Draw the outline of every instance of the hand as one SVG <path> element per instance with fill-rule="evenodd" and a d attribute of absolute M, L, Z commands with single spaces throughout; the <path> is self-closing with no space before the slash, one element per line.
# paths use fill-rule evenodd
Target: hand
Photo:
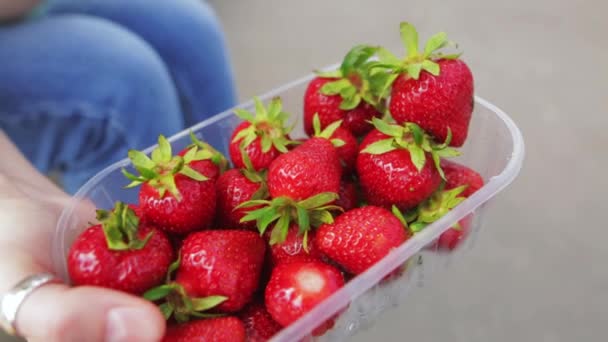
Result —
<path fill-rule="evenodd" d="M 115 291 L 92 287 L 71 288 L 61 284 L 48 284 L 34 291 L 25 301 L 19 311 L 16 323 L 19 334 L 32 341 L 159 341 L 163 336 L 165 323 L 158 309 L 152 304 L 142 299 Z M 39 182 L 35 185 L 0 172 L 0 244 L 0 295 L 9 289 L 26 276 L 41 272 L 52 272 L 51 249 L 52 235 L 61 212 L 71 198 L 55 187 Z M 87 212 L 93 212 L 94 208 L 87 208 Z"/>

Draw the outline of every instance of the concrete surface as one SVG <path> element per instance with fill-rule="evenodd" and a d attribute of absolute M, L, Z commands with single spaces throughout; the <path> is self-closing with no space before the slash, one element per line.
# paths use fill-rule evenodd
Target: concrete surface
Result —
<path fill-rule="evenodd" d="M 603 97 L 608 91 L 608 26 L 605 19 L 608 1 L 523 0 L 501 1 L 470 0 L 449 2 L 440 0 L 412 1 L 385 0 L 373 1 L 285 1 L 275 0 L 243 1 L 212 1 L 224 23 L 233 57 L 241 100 L 300 76 L 315 68 L 337 61 L 354 43 L 369 42 L 382 44 L 399 52 L 398 24 L 402 19 L 414 23 L 425 37 L 440 30 L 447 31 L 450 38 L 459 42 L 474 73 L 477 93 L 493 102 L 509 113 L 522 130 L 526 141 L 527 155 L 521 175 L 512 186 L 499 196 L 485 219 L 485 226 L 475 248 L 449 270 L 435 276 L 433 283 L 414 292 L 405 305 L 385 314 L 374 327 L 358 335 L 353 341 L 537 341 L 605 341 L 608 335 L 608 248 L 608 224 L 601 219 L 606 209 L 608 154 L 608 102 Z"/>
<path fill-rule="evenodd" d="M 279 1 L 217 1 L 212 1 L 224 23 L 232 52 L 241 98 L 246 99 L 306 73 L 315 68 L 337 61 L 353 44 L 362 42 L 381 43 L 399 52 L 398 24 L 402 19 L 415 23 L 424 38 L 440 30 L 446 30 L 450 38 L 459 42 L 474 73 L 477 93 L 495 103 L 512 116 L 523 132 L 526 141 L 527 155 L 522 172 L 514 184 L 497 198 L 485 219 L 485 226 L 473 250 L 447 271 L 434 277 L 435 282 L 414 292 L 405 305 L 384 315 L 379 323 L 352 341 L 405 341 L 606 341 L 608 334 L 608 269 L 604 264 L 608 257 L 608 225 L 601 219 L 607 206 L 608 179 L 604 176 L 608 165 L 608 103 L 603 96 L 608 92 L 608 26 L 605 19 L 608 3 L 604 1 L 523 0 L 503 1 L 471 0 L 450 2 L 438 0 L 416 1 L 383 0 L 375 1 Z"/>

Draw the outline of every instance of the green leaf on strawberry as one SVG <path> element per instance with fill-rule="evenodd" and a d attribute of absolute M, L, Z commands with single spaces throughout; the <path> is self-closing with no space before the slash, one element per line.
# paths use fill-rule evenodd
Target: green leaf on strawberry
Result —
<path fill-rule="evenodd" d="M 251 125 L 237 133 L 231 141 L 236 142 L 240 141 L 240 148 L 243 149 L 247 147 L 259 137 L 263 154 L 266 153 L 273 147 L 285 154 L 288 150 L 287 146 L 295 144 L 287 137 L 293 127 L 287 127 L 286 123 L 291 114 L 282 111 L 282 101 L 277 97 L 272 99 L 266 109 L 259 98 L 254 97 L 255 114 L 242 109 L 235 109 L 235 114 L 240 118 L 250 123 Z"/>
<path fill-rule="evenodd" d="M 198 181 L 203 181 L 209 179 L 188 166 L 189 163 L 205 155 L 199 153 L 197 145 L 193 147 L 183 157 L 179 156 L 173 156 L 171 146 L 168 140 L 161 134 L 158 140 L 158 146 L 152 152 L 150 158 L 142 152 L 135 150 L 129 150 L 128 155 L 134 167 L 140 173 L 139 177 L 130 173 L 123 168 L 122 173 L 132 182 L 125 187 L 129 188 L 134 187 L 146 182 L 157 189 L 161 199 L 168 190 L 177 200 L 181 199 L 181 195 L 178 190 L 174 179 L 175 175 L 180 174 Z"/>
<path fill-rule="evenodd" d="M 450 46 L 456 46 L 456 44 L 448 40 L 446 32 L 440 32 L 430 37 L 426 43 L 422 52 L 419 51 L 419 38 L 418 33 L 414 26 L 406 21 L 400 24 L 400 34 L 403 45 L 406 51 L 405 57 L 400 59 L 384 48 L 378 48 L 377 52 L 378 60 L 372 67 L 374 69 L 382 69 L 395 76 L 388 79 L 384 87 L 388 88 L 400 73 L 407 73 L 412 79 L 418 79 L 421 72 L 425 71 L 435 76 L 439 75 L 441 70 L 439 65 L 436 61 L 442 59 L 457 59 L 461 54 L 444 54 L 438 51 Z"/>
<path fill-rule="evenodd" d="M 260 234 L 264 234 L 270 225 L 274 223 L 271 234 L 270 244 L 274 244 L 283 242 L 287 236 L 288 230 L 292 222 L 298 223 L 300 233 L 304 234 L 311 229 L 315 228 L 324 223 L 329 223 L 333 222 L 333 217 L 330 211 L 335 210 L 341 210 L 341 208 L 332 204 L 339 196 L 334 193 L 321 193 L 300 201 L 295 201 L 287 197 L 280 197 L 269 200 L 254 200 L 243 203 L 236 208 L 245 208 L 263 205 L 263 207 L 249 212 L 241 219 L 241 222 L 255 221 Z"/>
<path fill-rule="evenodd" d="M 417 124 L 408 122 L 402 125 L 387 122 L 381 119 L 373 118 L 372 122 L 375 128 L 382 133 L 388 136 L 388 138 L 377 141 L 369 145 L 361 151 L 361 153 L 382 154 L 399 149 L 409 150 L 411 161 L 419 172 L 420 172 L 426 163 L 426 153 L 430 154 L 433 160 L 435 166 L 442 178 L 445 179 L 445 175 L 440 165 L 440 157 L 451 157 L 461 155 L 456 149 L 448 147 L 451 137 L 451 131 L 448 129 L 448 137 L 444 143 L 438 144 Z"/>
<path fill-rule="evenodd" d="M 143 239 L 138 238 L 139 220 L 134 211 L 122 202 L 116 202 L 114 209 L 110 211 L 102 210 L 97 210 L 97 220 L 100 221 L 106 240 L 109 249 L 114 251 L 137 250 L 143 249 L 152 236 L 153 232 L 151 232 Z"/>
<path fill-rule="evenodd" d="M 411 233 L 418 233 L 430 224 L 438 220 L 466 199 L 462 194 L 464 192 L 468 185 L 464 185 L 449 190 L 445 190 L 441 188 L 428 199 L 419 205 L 410 215 L 409 221 L 413 222 L 409 226 Z"/>

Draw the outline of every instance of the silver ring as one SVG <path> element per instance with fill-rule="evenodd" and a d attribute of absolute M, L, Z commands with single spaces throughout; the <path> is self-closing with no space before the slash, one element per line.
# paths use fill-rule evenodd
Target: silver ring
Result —
<path fill-rule="evenodd" d="M 21 306 L 27 297 L 35 290 L 47 284 L 54 283 L 61 283 L 62 281 L 55 276 L 49 273 L 39 273 L 26 277 L 0 298 L 0 327 L 10 335 L 17 336 L 16 318 Z"/>

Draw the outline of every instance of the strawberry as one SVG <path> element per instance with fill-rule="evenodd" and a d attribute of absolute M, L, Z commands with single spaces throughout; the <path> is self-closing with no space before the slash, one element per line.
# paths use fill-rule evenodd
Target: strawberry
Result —
<path fill-rule="evenodd" d="M 347 54 L 338 70 L 330 72 L 321 73 L 309 83 L 304 96 L 304 128 L 308 135 L 313 135 L 313 118 L 315 114 L 319 115 L 322 129 L 334 122 L 339 120 L 343 120 L 343 127 L 356 136 L 361 136 L 367 133 L 372 127 L 368 122 L 371 118 L 381 116 L 382 103 L 374 90 L 377 89 L 372 86 L 378 82 L 377 77 L 384 77 L 381 73 L 372 76 L 366 71 L 370 58 L 376 51 L 375 47 L 360 45 L 350 50 Z"/>
<path fill-rule="evenodd" d="M 443 173 L 439 163 L 440 157 L 459 155 L 457 151 L 446 147 L 446 143 L 439 145 L 433 142 L 428 135 L 415 124 L 407 123 L 402 126 L 388 123 L 374 118 L 374 124 L 376 128 L 365 137 L 360 146 L 360 152 L 357 159 L 357 171 L 364 196 L 369 204 L 390 208 L 395 204 L 401 211 L 413 208 L 426 199 L 439 187 Z"/>
<path fill-rule="evenodd" d="M 459 221 L 457 226 L 450 227 L 449 229 L 442 233 L 438 239 L 433 246 L 439 250 L 451 251 L 457 248 L 465 238 L 469 235 L 472 218 L 472 215 L 466 215 L 465 218 Z"/>
<path fill-rule="evenodd" d="M 383 208 L 374 206 L 366 206 L 348 211 L 337 217 L 333 224 L 324 224 L 317 229 L 316 243 L 321 252 L 337 263 L 350 273 L 359 274 L 363 272 L 380 260 L 392 250 L 400 245 L 410 237 L 402 222 L 389 211 Z"/>
<path fill-rule="evenodd" d="M 420 204 L 407 220 L 412 221 L 408 227 L 413 233 L 417 233 L 430 224 L 438 220 L 467 198 L 463 194 L 468 185 L 463 185 L 448 190 L 440 189 L 427 200 Z M 453 227 L 451 227 L 440 236 L 436 243 L 432 244 L 431 248 L 435 247 L 442 249 L 452 250 L 457 247 L 460 241 L 465 237 L 469 230 L 472 216 L 468 215 Z"/>
<path fill-rule="evenodd" d="M 466 189 L 462 192 L 461 196 L 467 198 L 482 187 L 484 183 L 483 179 L 479 173 L 463 165 L 443 159 L 445 160 L 441 160 L 441 165 L 446 177 L 445 189 L 449 190 L 463 185 L 467 185 Z"/>
<path fill-rule="evenodd" d="M 415 222 L 410 225 L 413 230 L 421 230 L 429 224 L 439 219 L 449 211 L 475 192 L 482 187 L 484 183 L 482 177 L 475 171 L 463 165 L 446 160 L 441 160 L 441 164 L 446 176 L 446 183 L 444 189 L 435 194 L 418 208 L 414 218 Z M 455 250 L 468 235 L 472 223 L 473 215 L 469 214 L 462 219 L 454 226 L 442 233 L 438 239 L 429 247 L 450 251 Z"/>
<path fill-rule="evenodd" d="M 159 138 L 159 145 L 152 153 L 151 159 L 142 152 L 129 150 L 129 157 L 140 176 L 136 176 L 123 169 L 123 174 L 132 181 L 127 187 L 142 185 L 139 194 L 139 204 L 149 222 L 167 231 L 174 233 L 184 233 L 209 227 L 214 218 L 216 202 L 214 181 L 209 179 L 190 167 L 190 163 L 197 160 L 200 156 L 198 147 L 193 147 L 183 156 L 172 156 L 171 145 L 161 134 Z"/>
<path fill-rule="evenodd" d="M 244 158 L 246 169 L 231 169 L 220 176 L 216 184 L 217 198 L 217 213 L 218 225 L 224 227 L 241 228 L 257 230 L 255 222 L 239 222 L 249 211 L 260 207 L 254 207 L 247 209 L 237 207 L 247 201 L 252 200 L 266 199 L 268 194 L 265 177 L 265 173 L 255 172 L 245 153 Z"/>
<path fill-rule="evenodd" d="M 280 264 L 273 270 L 270 281 L 265 290 L 265 303 L 268 311 L 275 321 L 284 326 L 291 324 L 339 289 L 344 285 L 344 279 L 340 271 L 333 267 L 319 261 L 297 262 Z"/>
<path fill-rule="evenodd" d="M 322 131 L 319 116 L 315 114 L 313 119 L 314 137 L 324 138 L 330 141 L 335 148 L 340 162 L 343 168 L 343 174 L 348 175 L 354 170 L 358 151 L 358 144 L 356 139 L 351 132 L 341 127 L 342 120 L 337 121 L 327 126 Z"/>
<path fill-rule="evenodd" d="M 97 210 L 97 219 L 102 223 L 90 227 L 77 237 L 68 254 L 68 270 L 74 285 L 85 285 L 100 286 L 118 290 L 138 295 L 162 282 L 173 257 L 173 251 L 169 241 L 163 232 L 146 224 L 141 224 L 134 211 L 123 203 L 117 202 L 114 209 L 110 212 L 102 210 Z"/>
<path fill-rule="evenodd" d="M 243 321 L 247 334 L 247 340 L 250 342 L 266 342 L 282 329 L 282 326 L 275 321 L 274 320 L 267 311 L 263 303 L 264 302 L 255 301 L 247 306 L 239 315 L 240 319 Z"/>
<path fill-rule="evenodd" d="M 200 140 L 190 131 L 190 136 L 192 144 L 186 148 L 180 151 L 178 155 L 184 157 L 189 150 L 196 146 L 198 149 L 196 156 L 189 164 L 191 168 L 210 179 L 217 180 L 220 174 L 226 171 L 228 167 L 228 162 L 224 156 L 224 155 L 207 143 Z"/>
<path fill-rule="evenodd" d="M 268 188 L 272 198 L 285 197 L 298 201 L 325 192 L 338 193 L 342 171 L 336 150 L 328 139 L 313 137 L 291 151 L 280 156 L 272 162 L 268 170 Z"/>
<path fill-rule="evenodd" d="M 340 184 L 339 197 L 335 204 L 339 207 L 344 211 L 350 210 L 354 208 L 358 205 L 358 197 L 355 182 L 347 178 L 343 178 Z"/>
<path fill-rule="evenodd" d="M 281 153 L 286 153 L 291 142 L 288 135 L 291 129 L 285 126 L 290 115 L 282 110 L 282 104 L 280 98 L 273 98 L 266 110 L 261 101 L 256 97 L 254 99 L 256 111 L 255 115 L 242 109 L 235 109 L 235 114 L 245 121 L 238 125 L 234 131 L 230 140 L 229 151 L 232 160 L 236 168 L 246 168 L 242 158 L 242 151 L 244 151 L 250 159 L 255 170 L 259 170 L 266 169 L 274 159 L 278 157 Z"/>
<path fill-rule="evenodd" d="M 236 312 L 245 306 L 251 299 L 258 286 L 266 249 L 266 243 L 259 235 L 251 231 L 239 230 L 212 230 L 193 233 L 187 237 L 180 250 L 181 260 L 175 281 L 184 287 L 188 295 L 198 297 L 216 295 L 224 296 L 229 299 L 219 305 L 218 310 L 226 312 Z"/>
<path fill-rule="evenodd" d="M 458 147 L 463 145 L 467 137 L 469 124 L 472 114 L 474 103 L 474 87 L 472 74 L 465 62 L 459 59 L 459 55 L 445 55 L 436 52 L 450 44 L 445 33 L 441 32 L 430 38 L 426 44 L 423 52 L 418 52 L 418 33 L 411 24 L 403 22 L 400 26 L 401 36 L 408 54 L 405 59 L 401 60 L 385 50 L 380 50 L 380 65 L 388 68 L 392 73 L 388 83 L 393 81 L 389 106 L 390 112 L 397 123 L 413 122 L 417 124 L 439 141 L 445 141 L 450 131 L 452 136 L 450 146 Z"/>
<path fill-rule="evenodd" d="M 293 224 L 289 229 L 285 241 L 273 244 L 270 248 L 270 256 L 271 266 L 274 267 L 279 264 L 298 261 L 312 261 L 321 259 L 321 255 L 314 242 L 315 236 L 314 231 L 309 231 L 307 235 L 300 233 L 297 225 Z M 308 241 L 304 241 L 304 237 L 306 237 Z"/>
<path fill-rule="evenodd" d="M 261 234 L 265 233 L 267 227 L 275 221 L 270 239 L 270 244 L 285 241 L 291 221 L 297 221 L 305 242 L 307 234 L 311 227 L 316 227 L 323 222 L 331 222 L 333 218 L 329 210 L 340 209 L 331 204 L 337 199 L 342 169 L 339 163 L 336 151 L 331 142 L 325 138 L 313 137 L 294 149 L 280 156 L 272 162 L 268 170 L 267 184 L 272 200 L 254 200 L 243 203 L 240 208 L 250 208 L 261 205 L 260 209 L 252 210 L 240 221 L 245 222 L 255 220 Z"/>
<path fill-rule="evenodd" d="M 246 342 L 246 332 L 245 327 L 242 321 L 235 317 L 230 316 L 222 317 L 203 319 L 180 324 L 169 325 L 162 342 L 192 342 L 196 341 L 215 342 Z"/>

